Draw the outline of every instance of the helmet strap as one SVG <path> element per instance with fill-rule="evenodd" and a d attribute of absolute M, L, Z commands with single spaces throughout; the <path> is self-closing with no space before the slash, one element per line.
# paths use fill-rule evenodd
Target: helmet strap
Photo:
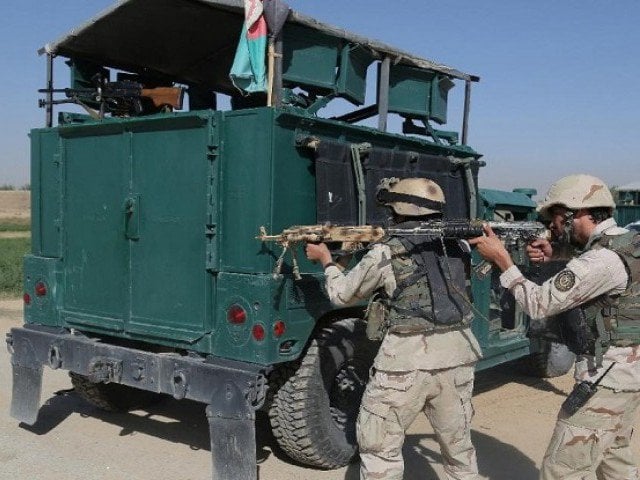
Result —
<path fill-rule="evenodd" d="M 573 233 L 574 228 L 573 227 L 573 221 L 575 213 L 573 210 L 567 210 L 564 215 L 563 224 L 563 231 L 560 239 L 559 239 L 562 243 L 566 243 L 568 244 L 572 243 Z"/>
<path fill-rule="evenodd" d="M 377 195 L 377 200 L 381 203 L 407 203 L 426 208 L 438 211 L 443 211 L 444 203 L 428 199 L 413 195 L 394 192 L 384 189 L 380 189 Z"/>

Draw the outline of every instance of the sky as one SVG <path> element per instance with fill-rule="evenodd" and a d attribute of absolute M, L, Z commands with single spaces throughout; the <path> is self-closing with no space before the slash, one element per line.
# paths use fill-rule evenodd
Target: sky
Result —
<path fill-rule="evenodd" d="M 601 177 L 610 187 L 640 181 L 639 163 L 640 137 L 636 132 L 640 107 L 640 59 L 638 52 L 640 45 L 640 2 L 636 0 L 539 0 L 453 0 L 434 2 L 427 0 L 289 0 L 291 7 L 319 20 L 380 41 L 409 52 L 479 76 L 480 82 L 473 85 L 468 144 L 481 153 L 487 165 L 480 172 L 480 187 L 510 190 L 519 187 L 534 187 L 542 196 L 554 179 L 573 173 L 589 173 Z M 46 43 L 54 41 L 115 2 L 104 0 L 5 0 L 0 42 L 4 47 L 0 52 L 0 106 L 0 135 L 3 147 L 0 156 L 0 185 L 6 183 L 20 186 L 29 183 L 29 129 L 44 126 L 44 110 L 37 108 L 38 89 L 45 86 L 46 62 L 36 51 Z M 462 101 L 464 87 L 460 82 L 450 93 L 453 112 Z M 461 118 L 454 118 L 443 129 L 460 131 Z M 66 74 L 57 72 L 57 86 L 66 86 Z"/>

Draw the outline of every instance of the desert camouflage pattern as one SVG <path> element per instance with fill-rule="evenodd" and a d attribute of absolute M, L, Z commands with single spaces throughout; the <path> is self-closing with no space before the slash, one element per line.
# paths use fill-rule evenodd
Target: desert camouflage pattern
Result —
<path fill-rule="evenodd" d="M 435 182 L 429 179 L 423 178 L 408 178 L 402 179 L 393 178 L 389 179 L 383 179 L 377 190 L 385 189 L 392 193 L 411 195 L 443 204 L 445 203 L 445 199 L 444 194 L 440 186 Z M 396 202 L 387 203 L 398 215 L 413 216 L 420 216 L 438 212 L 442 210 L 418 206 L 412 203 L 396 201 Z"/>
<path fill-rule="evenodd" d="M 480 346 L 469 328 L 430 334 L 386 334 L 374 362 L 374 374 L 366 387 L 357 424 L 357 433 L 360 450 L 362 479 L 402 479 L 404 467 L 401 452 L 406 430 L 421 411 L 426 414 L 438 436 L 447 474 L 449 479 L 478 479 L 475 451 L 470 439 L 470 425 L 473 412 L 471 403 L 474 375 L 474 365 L 481 356 Z M 391 251 L 387 245 L 376 244 L 353 269 L 344 274 L 337 266 L 330 266 L 325 269 L 326 289 L 331 300 L 336 306 L 346 306 L 370 297 L 380 287 L 391 297 L 396 287 L 396 281 L 391 264 Z"/>
<path fill-rule="evenodd" d="M 371 297 L 377 289 L 383 288 L 388 297 L 392 295 L 397 286 L 391 263 L 391 252 L 388 246 L 381 244 L 374 244 L 371 248 L 355 266 L 345 274 L 336 266 L 330 266 L 325 269 L 325 287 L 330 300 L 335 306 L 349 306 Z"/>
<path fill-rule="evenodd" d="M 361 462 L 360 479 L 365 480 L 379 479 L 390 480 L 399 480 L 403 478 L 404 466 L 402 451 L 406 431 L 419 413 L 423 412 L 428 418 L 436 434 L 441 449 L 445 471 L 448 479 L 465 480 L 479 479 L 475 450 L 471 442 L 470 428 L 473 411 L 471 400 L 474 377 L 474 365 L 467 365 L 453 368 L 434 371 L 417 370 L 405 372 L 387 372 L 378 370 L 368 384 L 363 397 L 357 424 L 357 435 L 360 451 Z"/>
<path fill-rule="evenodd" d="M 384 239 L 386 235 L 407 236 L 420 236 L 436 238 L 472 238 L 481 235 L 484 222 L 475 220 L 463 220 L 439 221 L 417 222 L 417 226 L 410 228 L 383 228 L 375 225 L 337 226 L 326 224 L 295 226 L 285 229 L 279 234 L 269 235 L 265 227 L 261 226 L 256 239 L 265 242 L 276 242 L 282 249 L 274 268 L 274 274 L 281 275 L 285 257 L 289 251 L 294 280 L 302 280 L 296 254 L 297 247 L 304 243 L 317 243 L 322 242 L 339 243 L 342 254 L 352 254 L 365 248 L 369 245 Z M 508 246 L 517 244 L 537 238 L 547 238 L 548 232 L 542 223 L 528 221 L 522 222 L 488 222 L 494 231 Z"/>
<path fill-rule="evenodd" d="M 476 362 L 481 356 L 481 349 L 469 327 L 459 330 L 430 334 L 400 334 L 388 333 L 384 338 L 373 365 L 377 370 L 394 371 L 427 370 L 449 368 Z M 396 281 L 391 264 L 391 250 L 386 244 L 375 244 L 356 266 L 345 274 L 336 266 L 330 266 L 325 270 L 326 290 L 332 303 L 337 306 L 348 306 L 371 297 L 376 290 L 383 288 L 388 296 L 392 295 L 396 287 Z"/>
<path fill-rule="evenodd" d="M 563 276 L 563 271 L 540 286 L 525 279 L 517 267 L 513 266 L 503 273 L 500 278 L 501 284 L 512 292 L 524 311 L 533 318 L 542 318 L 555 315 L 560 312 L 574 307 L 607 293 L 613 295 L 625 292 L 628 280 L 628 275 L 623 262 L 615 252 L 605 248 L 593 248 L 588 250 L 568 263 L 565 269 L 573 272 L 573 283 L 570 285 L 555 281 L 558 276 Z M 610 347 L 604 355 L 602 367 L 597 368 L 593 356 L 580 356 L 576 362 L 575 377 L 578 381 L 585 380 L 596 381 L 614 361 L 616 364 L 599 385 L 617 390 L 640 391 L 640 349 L 636 346 L 632 347 Z M 619 234 L 627 231 L 618 227 L 613 219 L 608 219 L 597 225 L 593 238 L 602 234 L 609 235 Z"/>
<path fill-rule="evenodd" d="M 575 371 L 576 381 L 587 380 L 593 382 L 601 378 L 597 393 L 578 411 L 569 417 L 561 411 L 541 469 L 541 480 L 631 480 L 640 478 L 629 444 L 636 415 L 640 401 L 640 346 L 625 347 L 610 347 L 604 355 L 602 365 L 598 368 L 594 357 L 586 355 L 577 357 Z M 582 304 L 605 294 L 617 295 L 625 291 L 629 278 L 623 262 L 615 252 L 605 248 L 590 248 L 601 235 L 619 235 L 627 231 L 618 227 L 612 218 L 598 224 L 585 252 L 568 262 L 566 269 L 574 275 L 563 275 L 566 281 L 556 282 L 556 276 L 539 286 L 525 279 L 517 267 L 511 267 L 500 276 L 501 285 L 509 289 L 525 312 L 533 318 L 543 318 Z M 603 377 L 602 376 L 615 361 L 613 368 Z"/>
<path fill-rule="evenodd" d="M 283 244 L 289 244 L 303 242 L 345 242 L 357 244 L 376 242 L 384 237 L 385 233 L 384 229 L 379 226 L 364 225 L 360 226 L 335 226 L 327 224 L 320 224 L 316 225 L 295 226 L 285 229 L 280 233 L 275 235 L 268 235 L 265 227 L 260 227 L 259 234 L 256 238 L 264 242 L 273 241 Z"/>
<path fill-rule="evenodd" d="M 469 327 L 459 330 L 426 334 L 404 334 L 388 333 L 383 340 L 377 356 L 374 361 L 374 368 L 378 370 L 397 372 L 415 370 L 433 370 L 449 368 L 476 362 L 482 357 L 480 346 Z"/>
<path fill-rule="evenodd" d="M 540 480 L 640 480 L 640 474 L 634 460 L 630 446 L 634 423 L 640 402 L 640 392 L 618 392 L 605 388 L 600 388 L 592 398 L 574 415 L 568 417 L 561 411 L 553 435 L 542 463 Z"/>
<path fill-rule="evenodd" d="M 452 220 L 436 220 L 420 222 L 412 222 L 412 227 L 389 227 L 385 228 L 373 225 L 337 226 L 326 224 L 299 226 L 292 226 L 277 234 L 269 235 L 265 227 L 261 226 L 256 239 L 265 242 L 276 242 L 284 248 L 294 248 L 297 244 L 307 242 L 330 242 L 346 244 L 348 248 L 343 247 L 343 251 L 352 252 L 364 248 L 364 245 L 380 241 L 388 235 L 401 236 L 421 236 L 433 238 L 455 238 L 462 239 L 476 237 L 483 234 L 483 225 L 489 225 L 496 234 L 505 242 L 514 244 L 518 241 L 527 241 L 538 238 L 550 239 L 550 233 L 542 223 L 531 221 L 493 221 L 458 219 Z"/>
<path fill-rule="evenodd" d="M 591 175 L 581 174 L 575 174 L 561 178 L 551 186 L 546 196 L 540 204 L 538 208 L 539 213 L 544 217 L 549 218 L 549 209 L 555 205 L 562 205 L 571 210 L 577 210 L 583 208 L 606 207 L 615 208 L 615 202 L 609 189 L 605 183 L 600 179 Z"/>

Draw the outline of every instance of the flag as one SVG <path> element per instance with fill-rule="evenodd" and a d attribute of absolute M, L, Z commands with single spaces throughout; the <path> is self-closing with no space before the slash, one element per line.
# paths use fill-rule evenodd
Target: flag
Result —
<path fill-rule="evenodd" d="M 245 0 L 244 6 L 245 14 L 245 20 L 231 70 L 230 77 L 234 85 L 241 90 L 248 93 L 267 91 L 266 72 L 265 60 L 267 43 L 267 25 L 263 13 L 263 6 L 261 0 Z"/>

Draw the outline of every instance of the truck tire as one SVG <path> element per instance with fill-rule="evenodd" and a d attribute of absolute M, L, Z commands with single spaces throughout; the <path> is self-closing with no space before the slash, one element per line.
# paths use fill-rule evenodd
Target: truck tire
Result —
<path fill-rule="evenodd" d="M 542 339 L 535 339 L 540 345 L 539 350 L 524 358 L 523 365 L 525 373 L 529 375 L 541 378 L 552 378 L 564 375 L 573 367 L 575 360 L 575 354 L 570 351 L 566 345 L 548 340 Z"/>
<path fill-rule="evenodd" d="M 380 343 L 370 341 L 366 338 L 364 321 L 357 319 L 343 319 L 321 329 L 311 343 L 296 372 L 283 382 L 275 393 L 269 413 L 273 434 L 281 448 L 293 459 L 303 464 L 325 469 L 337 468 L 348 464 L 355 456 L 357 452 L 355 425 L 363 392 L 369 377 L 369 372 Z"/>
<path fill-rule="evenodd" d="M 137 389 L 129 386 L 119 384 L 111 383 L 106 384 L 93 382 L 87 377 L 70 371 L 71 382 L 75 390 L 83 399 L 102 410 L 110 412 L 125 412 L 137 408 L 144 407 L 156 402 L 160 399 L 160 395 L 156 393 Z"/>

